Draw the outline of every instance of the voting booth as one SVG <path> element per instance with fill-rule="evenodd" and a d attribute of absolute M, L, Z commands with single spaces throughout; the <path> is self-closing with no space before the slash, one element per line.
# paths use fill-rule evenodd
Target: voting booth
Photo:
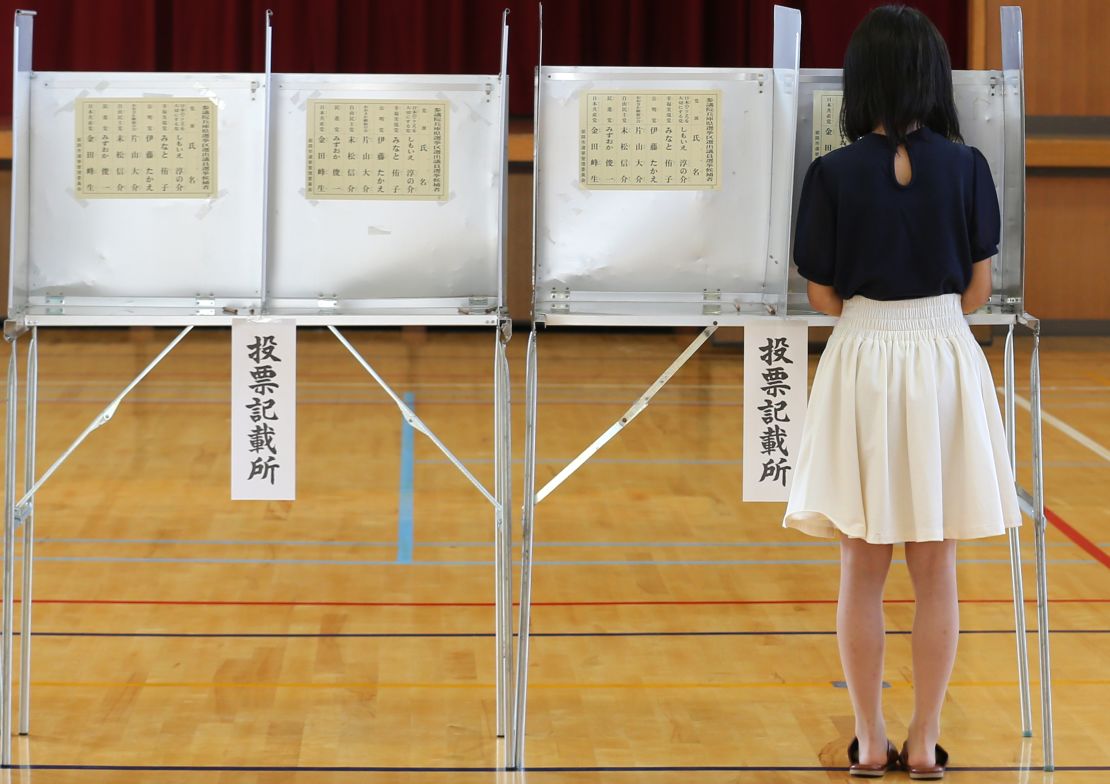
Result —
<path fill-rule="evenodd" d="M 775 416 L 789 400 L 776 396 L 792 369 L 801 367 L 804 417 L 805 331 L 808 326 L 831 326 L 836 320 L 813 311 L 790 257 L 793 217 L 803 177 L 813 157 L 840 145 L 841 71 L 799 69 L 800 15 L 796 10 L 776 7 L 772 69 L 715 69 L 554 67 L 540 64 L 536 76 L 534 230 L 534 326 L 528 341 L 526 380 L 525 484 L 522 517 L 523 558 L 513 762 L 524 765 L 535 508 L 649 405 L 652 398 L 721 325 L 745 328 L 744 500 L 786 499 L 776 484 L 789 467 L 786 448 L 775 461 L 762 457 L 797 436 L 797 416 L 792 433 L 779 432 Z M 1053 768 L 1040 414 L 1039 322 L 1024 311 L 1024 114 L 1020 8 L 1002 8 L 1004 70 L 954 73 L 955 97 L 966 142 L 982 148 L 998 185 L 1004 231 L 989 305 L 967 319 L 973 324 L 1006 326 L 1005 414 L 1011 461 L 1016 466 L 1013 329 L 1019 325 L 1033 332 L 1031 392 L 1033 491 L 1019 490 L 1023 510 L 1034 522 L 1045 768 Z M 619 419 L 540 489 L 535 486 L 538 327 L 601 326 L 612 329 L 617 342 L 620 328 L 701 327 L 700 334 Z M 1032 735 L 1019 532 L 1011 530 L 1010 545 L 1023 734 Z M 801 360 L 783 359 L 789 351 L 800 351 Z"/>
<path fill-rule="evenodd" d="M 32 69 L 33 11 L 15 17 L 11 274 L 5 337 L 10 344 L 6 446 L 2 674 L 1 764 L 11 763 L 15 534 L 24 526 L 19 733 L 28 734 L 35 494 L 91 433 L 109 421 L 129 392 L 197 326 L 228 326 L 254 336 L 245 376 L 254 397 L 252 419 L 265 427 L 272 447 L 277 386 L 295 387 L 295 376 L 279 378 L 271 362 L 294 349 L 296 326 L 325 326 L 392 399 L 409 425 L 427 436 L 490 504 L 494 513 L 498 735 L 509 729 L 512 641 L 509 392 L 506 347 L 512 329 L 505 306 L 505 232 L 507 183 L 508 11 L 501 18 L 500 72 L 484 75 L 272 74 L 271 14 L 265 16 L 265 70 L 260 73 L 118 73 L 42 72 Z M 340 331 L 345 326 L 489 327 L 494 393 L 495 487 L 488 490 L 428 427 Z M 40 327 L 173 326 L 181 331 L 44 472 L 36 472 L 37 360 Z M 24 484 L 17 493 L 17 347 L 28 336 Z M 272 459 L 261 480 L 273 479 L 278 463 Z"/>

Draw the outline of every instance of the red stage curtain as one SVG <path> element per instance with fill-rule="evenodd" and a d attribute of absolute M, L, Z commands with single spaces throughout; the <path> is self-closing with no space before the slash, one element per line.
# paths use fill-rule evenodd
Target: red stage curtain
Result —
<path fill-rule="evenodd" d="M 499 67 L 500 10 L 510 7 L 511 113 L 530 115 L 537 50 L 537 6 L 534 0 L 164 0 L 6 0 L 0 7 L 11 21 L 15 8 L 36 9 L 34 57 L 35 70 L 262 71 L 264 11 L 274 10 L 275 72 L 495 73 Z M 548 0 L 545 6 L 544 62 L 562 65 L 763 67 L 771 64 L 773 0 Z M 803 10 L 802 66 L 839 67 L 849 35 L 863 15 L 882 0 L 780 0 Z M 966 66 L 967 0 L 918 0 L 915 4 L 931 17 L 947 40 L 955 68 Z M 10 77 L 0 78 L 0 114 L 11 115 Z M 11 63 L 11 35 L 0 35 L 0 61 Z"/>

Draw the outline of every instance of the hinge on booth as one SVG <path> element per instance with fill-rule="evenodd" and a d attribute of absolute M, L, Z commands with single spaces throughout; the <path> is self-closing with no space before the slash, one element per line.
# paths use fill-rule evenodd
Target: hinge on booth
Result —
<path fill-rule="evenodd" d="M 551 312 L 566 313 L 570 312 L 570 292 L 569 288 L 558 289 L 552 286 L 550 298 L 552 302 L 550 309 Z"/>
<path fill-rule="evenodd" d="M 703 306 L 702 311 L 703 315 L 720 315 L 722 311 L 721 308 L 721 293 L 720 289 L 708 290 L 710 289 L 703 289 Z"/>

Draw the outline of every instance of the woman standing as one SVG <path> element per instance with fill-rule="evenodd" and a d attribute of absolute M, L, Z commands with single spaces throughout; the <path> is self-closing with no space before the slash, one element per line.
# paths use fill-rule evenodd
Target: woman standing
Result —
<path fill-rule="evenodd" d="M 1021 521 L 999 408 L 990 369 L 963 316 L 986 304 L 991 290 L 991 257 L 997 254 L 1000 224 L 997 196 L 988 165 L 979 150 L 963 145 L 954 104 L 950 60 L 944 41 L 929 19 L 911 7 L 887 6 L 871 11 L 854 33 L 845 56 L 842 131 L 852 144 L 814 160 L 804 178 L 793 255 L 815 308 L 840 318 L 818 365 L 784 525 L 814 535 L 841 539 L 841 580 L 837 616 L 838 644 L 855 715 L 856 736 L 849 749 L 852 776 L 876 776 L 901 765 L 916 779 L 942 779 L 948 755 L 939 745 L 941 709 L 955 657 L 959 631 L 955 542 L 1000 534 Z M 901 755 L 887 739 L 881 704 L 884 639 L 882 595 L 894 544 L 903 543 L 917 603 L 912 634 L 914 711 Z"/>

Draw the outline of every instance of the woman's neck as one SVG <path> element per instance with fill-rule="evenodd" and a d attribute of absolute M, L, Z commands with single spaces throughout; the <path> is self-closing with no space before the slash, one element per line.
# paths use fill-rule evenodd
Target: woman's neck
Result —
<path fill-rule="evenodd" d="M 906 130 L 907 135 L 921 128 L 923 124 L 918 121 L 909 125 Z M 876 134 L 885 136 L 888 135 L 885 128 L 881 123 L 874 128 L 872 132 Z"/>

